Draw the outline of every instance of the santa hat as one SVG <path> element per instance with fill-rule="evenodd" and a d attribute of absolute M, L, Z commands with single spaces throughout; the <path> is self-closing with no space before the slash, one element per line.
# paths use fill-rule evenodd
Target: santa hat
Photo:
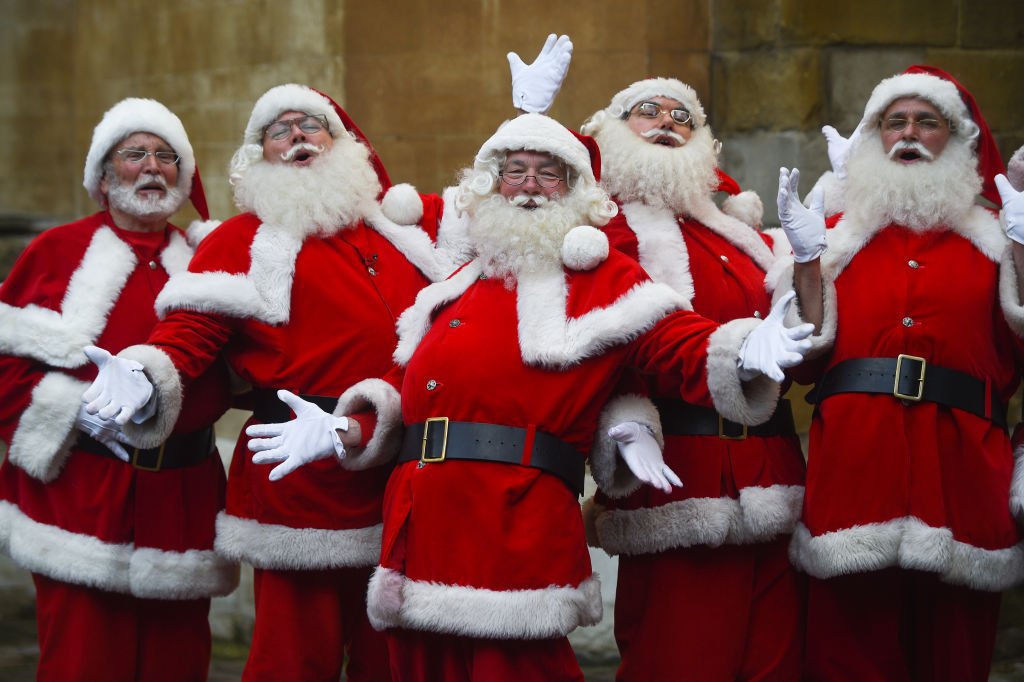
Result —
<path fill-rule="evenodd" d="M 706 116 L 700 101 L 694 89 L 688 85 L 676 79 L 656 77 L 635 82 L 615 95 L 606 111 L 611 115 L 618 118 L 622 118 L 640 102 L 647 101 L 657 97 L 666 97 L 680 102 L 690 113 L 695 128 L 706 124 Z"/>
<path fill-rule="evenodd" d="M 763 223 L 763 216 L 764 210 L 763 203 L 756 192 L 749 190 L 743 191 L 737 181 L 720 169 L 715 168 L 719 183 L 715 191 L 724 192 L 729 195 L 722 204 L 722 211 L 748 225 L 759 228 Z"/>
<path fill-rule="evenodd" d="M 553 119 L 539 113 L 527 113 L 505 122 L 498 129 L 483 145 L 476 156 L 477 165 L 482 164 L 496 154 L 523 150 L 549 153 L 563 161 L 583 179 L 594 185 L 600 178 L 601 162 L 599 148 L 593 138 L 575 133 Z"/>
<path fill-rule="evenodd" d="M 902 98 L 922 98 L 932 103 L 950 123 L 955 134 L 969 135 L 976 126 L 979 134 L 975 146 L 979 173 L 984 181 L 981 195 L 998 206 L 1001 202 L 994 183 L 994 175 L 1003 172 L 1004 166 L 993 136 L 975 100 L 969 91 L 948 73 L 938 68 L 924 65 L 912 65 L 903 73 L 887 78 L 876 86 L 869 99 L 859 128 L 862 134 L 870 132 L 878 123 L 885 110 L 895 101 Z"/>
<path fill-rule="evenodd" d="M 243 143 L 262 146 L 265 128 L 276 120 L 279 115 L 287 111 L 297 111 L 312 115 L 322 115 L 326 117 L 331 136 L 336 139 L 345 130 L 370 150 L 370 160 L 379 179 L 383 193 L 391 186 L 390 179 L 384 166 L 371 143 L 345 111 L 332 98 L 317 90 L 301 84 L 283 84 L 272 88 L 262 95 L 255 104 L 246 127 Z"/>
<path fill-rule="evenodd" d="M 94 130 L 90 147 L 85 163 L 83 185 L 93 200 L 102 207 L 106 207 L 106 200 L 100 189 L 104 162 L 114 146 L 131 135 L 140 132 L 153 134 L 163 139 L 180 156 L 177 186 L 182 189 L 190 187 L 190 198 L 196 210 L 204 221 L 209 219 L 209 213 L 193 150 L 183 125 L 178 117 L 160 102 L 151 99 L 129 98 L 119 102 L 106 112 Z"/>

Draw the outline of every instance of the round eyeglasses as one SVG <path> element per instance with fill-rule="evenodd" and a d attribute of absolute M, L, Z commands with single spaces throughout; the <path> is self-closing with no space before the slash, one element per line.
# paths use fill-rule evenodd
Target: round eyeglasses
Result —
<path fill-rule="evenodd" d="M 177 153 L 169 151 L 148 151 L 143 149 L 121 148 L 115 152 L 126 164 L 137 165 L 143 163 L 146 158 L 151 155 L 154 156 L 159 163 L 165 165 L 172 165 L 177 163 L 180 157 Z"/>
<path fill-rule="evenodd" d="M 526 180 L 531 177 L 542 187 L 551 188 L 558 186 L 565 178 L 549 172 L 542 172 L 535 175 L 530 175 L 523 171 L 503 171 L 498 174 L 504 183 L 511 186 L 519 186 L 525 183 Z"/>
<path fill-rule="evenodd" d="M 902 116 L 892 116 L 881 121 L 880 124 L 882 129 L 887 132 L 903 132 L 909 126 L 915 126 L 918 132 L 923 133 L 930 133 L 936 131 L 945 126 L 945 122 L 932 116 L 923 116 L 919 118 L 909 118 Z"/>
<path fill-rule="evenodd" d="M 689 111 L 683 108 L 666 109 L 654 102 L 645 101 L 640 103 L 634 107 L 633 112 L 642 118 L 655 119 L 661 117 L 664 113 L 668 113 L 675 124 L 681 125 L 685 125 L 691 122 L 691 115 Z"/>
<path fill-rule="evenodd" d="M 264 134 L 274 140 L 281 140 L 287 137 L 290 133 L 292 126 L 297 126 L 302 133 L 310 135 L 329 128 L 326 116 L 321 114 L 316 115 L 308 115 L 291 119 L 275 121 L 265 128 Z"/>

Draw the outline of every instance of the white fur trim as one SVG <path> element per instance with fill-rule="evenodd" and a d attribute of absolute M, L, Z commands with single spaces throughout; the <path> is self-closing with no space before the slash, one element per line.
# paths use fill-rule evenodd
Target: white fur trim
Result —
<path fill-rule="evenodd" d="M 83 352 L 84 346 L 94 344 L 106 326 L 108 316 L 136 265 L 137 261 L 131 247 L 119 239 L 111 229 L 103 227 L 96 231 L 79 265 L 70 278 L 59 312 L 33 304 L 20 308 L 0 303 L 0 353 L 34 359 L 53 367 L 72 368 L 82 366 L 88 361 Z"/>
<path fill-rule="evenodd" d="M 90 147 L 85 163 L 83 185 L 93 200 L 101 207 L 107 205 L 99 187 L 103 175 L 102 164 L 113 146 L 134 133 L 145 132 L 159 136 L 180 156 L 177 187 L 186 191 L 190 190 L 196 164 L 193 150 L 181 120 L 161 103 L 151 99 L 128 98 L 119 102 L 104 114 L 103 118 L 94 130 Z"/>
<path fill-rule="evenodd" d="M 33 520 L 11 504 L 0 502 L 6 509 L 10 524 L 9 551 L 12 559 L 21 567 L 57 580 L 145 598 L 172 599 L 196 599 L 229 594 L 238 585 L 238 566 L 218 556 L 211 550 L 190 550 L 183 552 L 173 552 L 149 548 L 137 548 L 130 544 L 117 544 L 104 542 L 95 537 L 72 532 Z"/>
<path fill-rule="evenodd" d="M 9 555 L 9 543 L 11 528 L 17 514 L 20 514 L 19 510 L 13 505 L 0 499 L 0 552 Z"/>
<path fill-rule="evenodd" d="M 17 466 L 33 477 L 47 483 L 57 478 L 79 433 L 76 420 L 82 406 L 81 397 L 89 384 L 59 372 L 48 372 L 33 389 L 30 403 L 21 416 L 11 441 L 8 455 L 10 463 Z"/>
<path fill-rule="evenodd" d="M 386 239 L 412 264 L 432 282 L 444 280 L 457 268 L 446 251 L 436 249 L 434 243 L 426 232 L 417 225 L 399 225 L 385 217 L 379 207 L 375 207 L 365 219 L 367 224 Z"/>
<path fill-rule="evenodd" d="M 574 228 L 567 233 L 563 240 L 561 251 L 562 261 L 566 267 L 578 271 L 586 271 L 594 269 L 608 257 L 609 251 L 609 243 L 606 235 L 596 227 L 582 225 Z"/>
<path fill-rule="evenodd" d="M 567 163 L 589 183 L 596 184 L 592 167 L 589 150 L 564 126 L 553 119 L 538 113 L 527 113 L 505 122 L 497 130 L 481 147 L 476 157 L 477 164 L 497 153 L 525 150 L 548 153 Z"/>
<path fill-rule="evenodd" d="M 637 81 L 613 96 L 611 103 L 606 110 L 614 117 L 621 118 L 624 113 L 628 112 L 638 103 L 658 97 L 666 97 L 680 102 L 689 111 L 696 126 L 703 126 L 706 122 L 706 116 L 700 101 L 694 89 L 688 85 L 676 79 L 659 77 Z"/>
<path fill-rule="evenodd" d="M 379 559 L 383 525 L 347 530 L 296 528 L 276 524 L 262 523 L 221 512 L 217 517 L 215 549 L 223 556 L 236 561 L 244 561 L 256 568 L 276 570 L 308 570 L 373 566 Z"/>
<path fill-rule="evenodd" d="M 470 261 L 475 255 L 475 251 L 468 234 L 470 220 L 467 213 L 459 210 L 455 205 L 455 198 L 458 193 L 458 187 L 448 187 L 443 191 L 442 198 L 443 204 L 441 217 L 438 228 L 437 241 L 437 248 L 447 253 L 452 263 L 458 266 Z"/>
<path fill-rule="evenodd" d="M 802 486 L 773 485 L 768 487 L 749 487 L 741 489 L 739 498 L 689 498 L 650 508 L 608 510 L 598 516 L 596 524 L 601 547 L 610 555 L 652 554 L 675 548 L 763 543 L 793 532 L 800 517 L 804 490 Z"/>
<path fill-rule="evenodd" d="M 756 229 L 750 225 L 722 212 L 709 197 L 692 208 L 692 217 L 745 253 L 763 270 L 767 271 L 772 265 L 774 260 L 772 252 Z"/>
<path fill-rule="evenodd" d="M 957 88 L 952 82 L 930 74 L 920 73 L 903 73 L 882 80 L 874 89 L 866 105 L 860 126 L 862 132 L 874 127 L 886 108 L 896 100 L 904 98 L 922 98 L 933 103 L 956 128 L 965 120 L 971 120 L 969 112 Z"/>
<path fill-rule="evenodd" d="M 811 195 L 817 190 L 822 191 L 824 200 L 824 215 L 828 217 L 845 211 L 845 198 L 844 185 L 839 181 L 831 169 L 820 176 L 811 190 L 804 197 L 803 204 L 808 207 Z"/>
<path fill-rule="evenodd" d="M 866 572 L 896 566 L 907 569 L 936 573 L 944 582 L 966 586 L 972 589 L 998 592 L 1012 587 L 1024 578 L 1024 548 L 1019 544 L 1005 549 L 987 550 L 955 540 L 950 529 L 930 527 L 916 517 L 904 517 L 885 522 L 860 525 L 813 537 L 803 524 L 798 524 L 790 548 L 790 557 L 794 565 L 816 578 L 825 579 L 841 575 Z"/>
<path fill-rule="evenodd" d="M 422 200 L 415 188 L 409 183 L 400 183 L 389 188 L 380 202 L 383 215 L 395 223 L 401 225 L 412 225 L 420 222 L 424 213 Z"/>
<path fill-rule="evenodd" d="M 356 384 L 345 391 L 339 399 L 334 415 L 345 416 L 371 408 L 377 413 L 377 423 L 374 434 L 364 449 L 358 448 L 350 448 L 341 463 L 344 468 L 352 470 L 362 470 L 391 463 L 397 456 L 403 433 L 403 426 L 400 395 L 391 385 L 381 379 L 367 379 Z"/>
<path fill-rule="evenodd" d="M 188 264 L 193 254 L 193 248 L 189 243 L 187 237 L 174 229 L 171 233 L 168 245 L 160 254 L 161 263 L 164 269 L 170 276 L 187 270 Z"/>
<path fill-rule="evenodd" d="M 743 424 L 756 425 L 766 422 L 774 412 L 781 390 L 780 385 L 762 374 L 748 382 L 742 382 L 738 375 L 738 357 L 743 341 L 761 321 L 751 318 L 741 318 L 724 324 L 710 336 L 707 355 L 708 387 L 717 412 L 727 419 Z"/>
<path fill-rule="evenodd" d="M 1019 522 L 1024 519 L 1024 443 L 1020 443 L 1014 450 L 1014 464 L 1010 494 L 1010 509 L 1011 513 Z"/>
<path fill-rule="evenodd" d="M 677 218 L 670 209 L 653 207 L 639 202 L 629 202 L 622 205 L 621 209 L 629 227 L 636 235 L 638 247 L 638 261 L 655 281 L 667 284 L 686 300 L 685 309 L 692 310 L 692 301 L 694 294 L 694 284 L 689 263 L 689 255 Z"/>
<path fill-rule="evenodd" d="M 136 361 L 142 364 L 146 375 L 152 384 L 156 395 L 157 405 L 155 417 L 140 425 L 129 420 L 123 427 L 123 431 L 136 447 L 147 448 L 157 447 L 171 435 L 181 410 L 183 390 L 179 374 L 169 356 L 157 347 L 145 345 L 134 345 L 119 352 L 118 357 Z"/>
<path fill-rule="evenodd" d="M 641 487 L 642 483 L 624 463 L 619 454 L 617 443 L 607 435 L 608 430 L 614 425 L 627 421 L 634 421 L 650 428 L 660 447 L 664 449 L 664 438 L 657 409 L 648 397 L 634 394 L 624 394 L 615 397 L 608 401 L 600 415 L 590 456 L 591 473 L 600 489 L 610 497 L 625 497 Z"/>
<path fill-rule="evenodd" d="M 300 111 L 310 115 L 324 115 L 327 119 L 332 137 L 336 138 L 346 130 L 337 112 L 329 99 L 304 85 L 294 84 L 283 84 L 272 88 L 262 95 L 255 103 L 245 130 L 243 144 L 253 144 L 262 146 L 264 129 L 281 114 L 287 111 Z"/>
<path fill-rule="evenodd" d="M 401 314 L 396 325 L 399 338 L 393 357 L 398 365 L 405 367 L 419 343 L 430 327 L 435 311 L 461 296 L 482 274 L 482 268 L 479 261 L 472 261 L 448 279 L 431 285 L 423 289 L 418 293 L 414 303 Z"/>
<path fill-rule="evenodd" d="M 1016 264 L 1013 258 L 1012 248 L 1007 247 L 1000 264 L 999 279 L 999 297 L 1004 316 L 1012 330 L 1019 336 L 1024 337 L 1024 300 L 1022 300 L 1018 284 L 1018 276 Z"/>
<path fill-rule="evenodd" d="M 220 225 L 222 221 L 214 219 L 204 221 L 198 220 L 192 221 L 186 231 L 186 236 L 188 244 L 194 249 L 204 239 Z"/>
<path fill-rule="evenodd" d="M 378 567 L 370 581 L 368 596 L 368 612 L 371 624 L 378 629 L 397 627 L 469 637 L 480 637 L 500 639 L 542 639 L 564 636 L 579 626 L 596 624 L 602 617 L 602 602 L 599 577 L 595 574 L 577 586 L 551 586 L 542 589 L 498 591 L 479 588 L 411 580 L 390 569 Z"/>
<path fill-rule="evenodd" d="M 722 212 L 756 229 L 760 229 L 763 224 L 764 207 L 760 196 L 752 190 L 747 190 L 735 195 L 730 195 L 722 202 Z"/>

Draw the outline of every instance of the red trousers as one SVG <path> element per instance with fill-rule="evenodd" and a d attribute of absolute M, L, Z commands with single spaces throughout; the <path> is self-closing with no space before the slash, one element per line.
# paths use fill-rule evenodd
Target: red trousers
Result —
<path fill-rule="evenodd" d="M 210 599 L 184 600 L 164 600 L 144 599 L 56 581 L 41 575 L 33 574 L 36 590 L 36 611 L 40 654 L 37 681 L 84 682 L 201 682 L 207 679 L 211 650 L 211 638 L 208 620 Z"/>
<path fill-rule="evenodd" d="M 567 638 L 535 640 L 505 640 L 468 638 L 436 633 L 395 629 L 387 631 L 387 635 L 392 675 L 395 682 L 583 682 L 583 675 Z"/>
<path fill-rule="evenodd" d="M 346 679 L 350 682 L 386 682 L 390 680 L 386 642 L 383 635 L 372 629 L 367 618 L 366 595 L 371 568 L 293 571 L 254 570 L 256 616 L 250 652 L 242 678 L 245 682 L 338 682 L 347 655 Z"/>
<path fill-rule="evenodd" d="M 767 680 L 793 682 L 799 679 L 803 636 L 804 580 L 788 562 L 788 537 L 758 545 L 680 548 L 657 554 L 620 557 L 615 612 L 615 634 L 622 659 L 616 678 L 620 682 L 641 682 L 657 680 L 720 682 L 740 680 Z"/>
<path fill-rule="evenodd" d="M 888 682 L 985 682 L 989 676 L 999 613 L 1000 594 L 973 590 L 943 583 L 933 574 L 892 568 L 881 571 L 843 576 L 825 580 L 810 579 L 808 595 L 808 635 L 806 643 L 805 679 L 813 681 Z"/>

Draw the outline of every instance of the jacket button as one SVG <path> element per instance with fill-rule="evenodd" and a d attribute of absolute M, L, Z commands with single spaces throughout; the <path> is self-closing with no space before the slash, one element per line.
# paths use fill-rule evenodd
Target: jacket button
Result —
<path fill-rule="evenodd" d="M 920 265 L 918 261 L 912 259 L 908 261 L 908 266 L 913 269 L 916 269 L 920 267 Z"/>
<path fill-rule="evenodd" d="M 912 327 L 914 324 L 914 319 L 908 316 L 903 318 L 902 323 L 905 327 Z"/>
<path fill-rule="evenodd" d="M 436 380 L 432 379 L 429 379 L 426 385 L 426 389 L 429 391 L 432 391 L 436 389 L 437 385 L 438 385 Z"/>
<path fill-rule="evenodd" d="M 155 270 L 157 267 L 157 263 L 152 260 L 148 262 L 148 266 L 151 270 Z"/>
<path fill-rule="evenodd" d="M 458 319 L 452 319 L 449 323 L 450 328 L 455 328 L 460 326 L 462 322 Z"/>

